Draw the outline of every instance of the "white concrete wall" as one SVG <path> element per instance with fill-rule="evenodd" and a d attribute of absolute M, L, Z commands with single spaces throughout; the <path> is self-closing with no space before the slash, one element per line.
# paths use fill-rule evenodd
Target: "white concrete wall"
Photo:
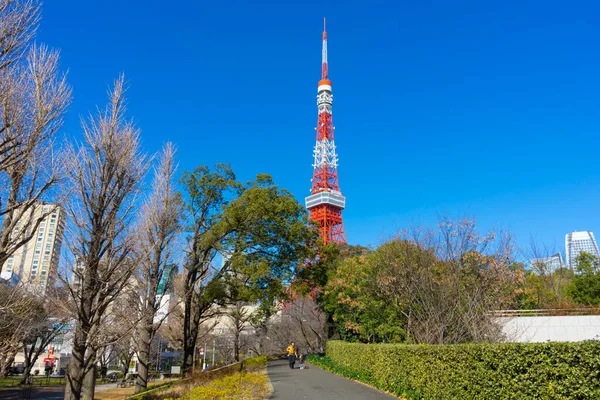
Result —
<path fill-rule="evenodd" d="M 502 317 L 498 318 L 503 327 L 503 331 L 509 342 L 538 342 L 555 341 L 572 342 L 595 339 L 600 339 L 600 316 L 536 316 Z"/>

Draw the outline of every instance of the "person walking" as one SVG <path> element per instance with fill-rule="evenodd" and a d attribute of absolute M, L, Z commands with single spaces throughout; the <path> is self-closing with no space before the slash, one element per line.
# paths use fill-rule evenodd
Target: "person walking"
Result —
<path fill-rule="evenodd" d="M 286 349 L 288 357 L 290 369 L 294 369 L 294 366 L 297 355 L 296 348 L 294 342 L 292 342 Z"/>

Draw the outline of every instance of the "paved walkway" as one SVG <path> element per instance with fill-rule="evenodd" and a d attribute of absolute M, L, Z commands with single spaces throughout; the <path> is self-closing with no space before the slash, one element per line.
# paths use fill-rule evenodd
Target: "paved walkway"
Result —
<path fill-rule="evenodd" d="M 267 372 L 274 389 L 274 394 L 269 398 L 276 400 L 314 399 L 325 400 L 336 400 L 340 399 L 349 400 L 388 400 L 397 398 L 364 385 L 347 379 L 323 370 L 311 364 L 306 369 L 300 370 L 296 361 L 296 369 L 291 370 L 286 359 L 280 359 L 268 363 Z"/>

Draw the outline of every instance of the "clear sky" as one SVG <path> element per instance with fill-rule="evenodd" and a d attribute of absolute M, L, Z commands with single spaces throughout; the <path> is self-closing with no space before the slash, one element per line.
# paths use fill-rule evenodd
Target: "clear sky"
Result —
<path fill-rule="evenodd" d="M 258 173 L 267 173 L 301 200 L 309 193 L 317 112 L 315 95 L 319 78 L 322 17 L 327 16 L 330 71 L 334 96 L 334 121 L 340 162 L 339 183 L 348 203 L 343 215 L 349 243 L 374 245 L 415 221 L 432 225 L 439 214 L 476 216 L 482 228 L 501 227 L 510 229 L 524 245 L 532 237 L 564 250 L 564 234 L 573 230 L 593 230 L 600 235 L 600 173 L 598 162 L 600 139 L 600 24 L 600 3 L 596 1 L 336 1 L 119 1 L 46 0 L 39 40 L 62 50 L 62 63 L 74 88 L 74 102 L 64 130 L 68 135 L 79 135 L 79 118 L 105 102 L 107 86 L 123 71 L 130 84 L 129 111 L 142 130 L 145 149 L 152 153 L 168 140 L 178 145 L 181 170 L 189 170 L 200 164 L 230 163 L 240 178 L 249 180 Z"/>

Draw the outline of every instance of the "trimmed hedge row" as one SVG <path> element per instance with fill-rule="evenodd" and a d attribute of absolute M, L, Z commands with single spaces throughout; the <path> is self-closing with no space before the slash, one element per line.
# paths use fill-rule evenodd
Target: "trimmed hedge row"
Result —
<path fill-rule="evenodd" d="M 354 372 L 358 378 L 377 387 L 407 398 L 445 399 L 600 399 L 600 342 L 594 341 L 571 343 L 520 343 L 441 345 L 367 344 L 331 341 L 327 343 L 327 356 L 343 370 Z"/>

